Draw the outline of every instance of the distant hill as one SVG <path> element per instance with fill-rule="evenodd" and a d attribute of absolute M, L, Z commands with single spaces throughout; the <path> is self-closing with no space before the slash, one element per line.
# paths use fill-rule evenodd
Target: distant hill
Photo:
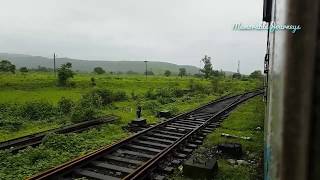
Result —
<path fill-rule="evenodd" d="M 85 72 L 92 72 L 94 68 L 99 66 L 107 71 L 118 72 L 124 72 L 131 71 L 141 73 L 145 73 L 145 63 L 142 61 L 102 61 L 84 60 L 65 58 L 56 58 L 56 67 L 58 67 L 62 64 L 68 62 L 72 63 L 73 69 Z M 14 64 L 19 68 L 24 66 L 28 68 L 36 68 L 39 66 L 50 68 L 54 67 L 53 66 L 53 60 L 49 58 L 38 56 L 25 55 L 21 54 L 0 53 L 0 59 L 5 59 L 10 61 Z M 187 73 L 194 74 L 199 73 L 199 68 L 189 65 L 179 65 L 171 63 L 163 62 L 150 61 L 148 64 L 148 70 L 152 70 L 155 74 L 161 74 L 165 72 L 165 70 L 169 70 L 174 73 L 178 73 L 180 68 L 186 68 Z"/>

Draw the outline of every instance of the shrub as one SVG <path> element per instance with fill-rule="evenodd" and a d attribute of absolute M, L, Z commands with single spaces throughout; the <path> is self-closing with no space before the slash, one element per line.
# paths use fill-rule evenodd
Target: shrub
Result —
<path fill-rule="evenodd" d="M 114 101 L 128 100 L 128 97 L 124 91 L 120 91 L 112 92 L 111 90 L 105 89 L 97 89 L 92 91 L 88 94 L 94 94 L 100 96 L 100 97 L 102 101 L 102 105 L 106 105 L 110 104 Z"/>
<path fill-rule="evenodd" d="M 123 91 L 116 91 L 113 95 L 113 100 L 116 101 L 121 101 L 129 99 L 128 98 L 125 92 Z"/>
<path fill-rule="evenodd" d="M 131 97 L 133 100 L 137 100 L 139 97 L 137 94 L 136 95 L 134 91 L 131 92 Z"/>
<path fill-rule="evenodd" d="M 180 97 L 184 96 L 185 92 L 185 90 L 176 88 L 175 89 L 174 87 L 173 92 L 175 96 L 176 97 Z"/>
<path fill-rule="evenodd" d="M 62 86 L 66 86 L 67 84 L 68 79 L 73 78 L 74 74 L 74 72 L 70 69 L 72 68 L 72 64 L 68 62 L 69 63 L 63 64 L 62 64 L 60 68 L 58 70 L 58 85 Z"/>
<path fill-rule="evenodd" d="M 210 87 L 207 86 L 198 82 L 194 82 L 192 79 L 190 80 L 188 85 L 191 92 L 201 93 L 210 94 Z"/>
<path fill-rule="evenodd" d="M 171 103 L 175 101 L 174 98 L 164 97 L 159 96 L 161 97 L 157 98 L 157 101 L 161 104 L 166 104 Z"/>
<path fill-rule="evenodd" d="M 100 74 L 104 74 L 105 72 L 105 70 L 101 67 L 95 67 L 94 69 L 94 73 Z"/>
<path fill-rule="evenodd" d="M 80 105 L 76 106 L 72 112 L 71 117 L 71 121 L 75 123 L 81 122 L 94 119 L 96 114 L 97 114 L 97 113 L 93 107 L 84 107 Z"/>
<path fill-rule="evenodd" d="M 156 94 L 155 93 L 152 89 L 148 89 L 145 94 L 145 98 L 150 99 L 155 99 L 156 98 Z"/>
<path fill-rule="evenodd" d="M 142 110 L 149 110 L 151 113 L 156 114 L 157 114 L 157 113 L 161 106 L 160 105 L 157 101 L 151 100 L 153 101 L 147 101 L 142 104 Z"/>
<path fill-rule="evenodd" d="M 181 97 L 185 94 L 184 91 L 184 90 L 177 88 L 159 88 L 154 90 L 150 89 L 145 93 L 145 97 L 149 99 L 155 100 L 156 99 L 162 104 L 171 103 L 169 102 L 174 102 L 174 100 L 173 98 L 177 97 Z"/>
<path fill-rule="evenodd" d="M 68 152 L 75 153 L 79 152 L 82 150 L 81 145 L 84 140 L 84 139 L 78 136 L 70 135 L 56 134 L 52 133 L 45 137 L 43 141 L 43 145 L 47 148 L 51 148 L 50 149 Z M 70 137 L 71 136 L 73 137 Z"/>
<path fill-rule="evenodd" d="M 20 118 L 16 117 L 8 116 L 1 116 L 0 114 L 0 127 L 7 130 L 15 131 L 20 129 L 23 123 L 23 122 Z"/>
<path fill-rule="evenodd" d="M 91 93 L 88 93 L 82 96 L 81 100 L 80 98 L 80 103 L 81 107 L 92 107 L 97 108 L 101 107 L 103 103 L 103 99 L 98 94 L 94 92 L 89 92 Z"/>
<path fill-rule="evenodd" d="M 113 99 L 113 94 L 111 90 L 105 89 L 97 89 L 95 90 L 94 90 L 90 93 L 100 96 L 102 103 L 102 105 L 106 105 L 111 104 L 114 98 Z"/>
<path fill-rule="evenodd" d="M 91 85 L 92 86 L 96 86 L 95 78 L 93 77 L 92 76 L 90 80 L 91 80 L 90 86 Z"/>
<path fill-rule="evenodd" d="M 23 105 L 21 111 L 21 115 L 24 119 L 25 118 L 32 120 L 36 120 L 45 119 L 53 116 L 57 114 L 56 110 L 50 103 L 42 101 L 31 101 L 33 102 L 28 102 Z"/>
<path fill-rule="evenodd" d="M 71 112 L 73 105 L 74 107 L 74 102 L 70 99 L 68 99 L 64 97 L 63 97 L 59 100 L 58 104 L 58 108 L 60 113 L 64 114 L 68 114 Z"/>

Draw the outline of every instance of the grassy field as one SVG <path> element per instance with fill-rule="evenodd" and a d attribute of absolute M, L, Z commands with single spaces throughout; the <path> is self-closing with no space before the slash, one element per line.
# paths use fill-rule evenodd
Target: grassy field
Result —
<path fill-rule="evenodd" d="M 236 165 L 232 164 L 227 161 L 227 157 L 223 156 L 219 156 L 218 161 L 218 172 L 215 179 L 220 180 L 233 180 L 263 179 L 263 145 L 263 141 L 264 132 L 263 134 L 264 116 L 264 103 L 261 96 L 255 98 L 250 100 L 244 104 L 236 108 L 227 119 L 224 120 L 221 127 L 217 128 L 214 132 L 208 135 L 202 147 L 197 149 L 194 153 L 194 155 L 199 156 L 203 156 L 210 155 L 210 150 L 218 144 L 230 142 L 231 143 L 241 143 L 244 154 L 241 159 L 246 161 L 253 160 L 254 162 L 253 164 L 245 165 Z M 225 133 L 233 135 L 249 137 L 251 138 L 251 140 L 247 140 L 232 138 L 221 137 L 221 133 Z M 188 178 L 183 176 L 179 171 L 171 178 L 178 180 L 189 180 Z"/>
<path fill-rule="evenodd" d="M 76 74 L 72 80 L 72 86 L 64 87 L 56 87 L 56 79 L 52 73 L 30 73 L 24 74 L 0 74 L 0 142 L 25 135 L 57 127 L 75 122 L 75 117 L 88 117 L 92 115 L 96 117 L 112 114 L 121 117 L 117 122 L 78 134 L 58 135 L 53 134 L 47 137 L 39 147 L 25 149 L 16 154 L 12 154 L 6 151 L 0 151 L 0 179 L 21 179 L 64 162 L 81 155 L 124 138 L 131 134 L 121 128 L 135 118 L 135 112 L 137 105 L 141 105 L 143 110 L 142 115 L 151 123 L 158 123 L 156 115 L 158 110 L 169 110 L 175 114 L 189 110 L 213 100 L 223 95 L 231 93 L 237 93 L 257 88 L 261 85 L 260 81 L 253 79 L 235 79 L 219 77 L 213 80 L 208 80 L 192 77 L 179 77 L 149 76 L 147 81 L 143 75 L 107 75 L 85 74 Z M 111 91 L 113 96 L 121 98 L 115 98 L 109 103 L 103 105 L 99 104 L 102 99 L 94 92 L 101 89 L 105 92 Z M 72 103 L 70 113 L 65 114 L 61 113 L 61 97 L 67 98 Z M 95 80 L 96 86 L 92 86 L 91 81 L 92 76 Z M 82 111 L 87 112 L 95 114 L 83 114 Z M 80 112 L 76 110 L 80 106 Z"/>

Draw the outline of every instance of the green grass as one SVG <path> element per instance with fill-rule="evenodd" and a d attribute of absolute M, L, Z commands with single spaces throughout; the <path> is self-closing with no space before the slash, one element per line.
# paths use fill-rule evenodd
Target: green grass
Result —
<path fill-rule="evenodd" d="M 222 126 L 218 128 L 212 133 L 208 135 L 202 147 L 197 149 L 194 153 L 194 155 L 202 157 L 216 145 L 222 143 L 240 143 L 242 146 L 244 154 L 242 159 L 247 160 L 255 160 L 259 164 L 252 165 L 232 165 L 223 157 L 218 158 L 218 165 L 219 169 L 215 179 L 220 180 L 227 180 L 231 179 L 237 180 L 258 179 L 262 179 L 262 167 L 259 165 L 262 161 L 263 155 L 264 135 L 263 131 L 264 117 L 264 103 L 261 96 L 252 99 L 246 102 L 235 109 L 228 118 L 223 121 Z M 246 140 L 231 138 L 222 137 L 221 134 L 224 133 L 240 136 L 246 136 L 251 138 L 251 140 Z M 172 179 L 181 180 L 188 180 L 188 178 L 183 176 L 179 171 L 172 176 Z M 261 128 L 261 130 L 256 130 L 257 126 Z"/>
<path fill-rule="evenodd" d="M 90 84 L 90 78 L 93 77 L 96 79 L 97 88 L 105 88 L 116 91 L 123 90 L 129 97 L 133 93 L 139 96 L 139 100 L 130 99 L 124 102 L 116 102 L 113 108 L 105 108 L 102 114 L 114 114 L 121 117 L 122 122 L 126 123 L 135 117 L 135 110 L 139 102 L 146 103 L 150 100 L 143 98 L 146 91 L 162 87 L 166 87 L 183 89 L 189 89 L 191 79 L 194 83 L 202 85 L 206 89 L 211 89 L 211 81 L 192 77 L 185 77 L 181 78 L 176 76 L 169 77 L 157 76 L 151 76 L 146 80 L 144 75 L 107 75 L 85 74 L 76 74 L 72 80 L 77 86 L 66 88 L 56 86 L 56 79 L 52 73 L 36 73 L 30 72 L 25 75 L 19 74 L 0 74 L 0 103 L 17 103 L 19 104 L 31 101 L 36 101 L 40 100 L 55 104 L 63 97 L 78 101 L 82 95 L 90 91 L 94 88 Z M 177 109 L 177 113 L 183 112 L 210 101 L 223 94 L 242 92 L 246 90 L 256 88 L 260 82 L 253 80 L 244 81 L 240 80 L 234 80 L 227 78 L 221 78 L 218 85 L 221 91 L 220 93 L 204 94 L 188 96 L 189 99 L 185 101 L 181 98 L 175 99 L 175 102 L 163 105 L 159 109 Z M 37 132 L 41 129 L 46 130 L 60 125 L 53 126 L 47 123 L 31 128 L 34 124 L 33 122 L 25 121 L 21 129 L 12 132 L 0 130 L 0 141 L 16 138 L 20 135 L 25 135 Z M 143 116 L 147 117 L 149 122 L 153 123 L 157 122 L 153 112 L 143 111 Z"/>
<path fill-rule="evenodd" d="M 205 146 L 211 146 L 215 144 L 226 142 L 238 142 L 242 144 L 244 152 L 245 151 L 261 153 L 263 152 L 263 140 L 264 110 L 264 104 L 261 95 L 250 100 L 244 104 L 239 106 L 227 119 L 225 119 L 221 127 L 217 129 L 213 133 L 208 136 L 208 140 L 205 142 Z M 246 140 L 221 137 L 221 133 L 225 133 L 240 136 L 247 136 L 253 138 L 250 140 Z M 262 130 L 255 130 L 258 126 Z"/>

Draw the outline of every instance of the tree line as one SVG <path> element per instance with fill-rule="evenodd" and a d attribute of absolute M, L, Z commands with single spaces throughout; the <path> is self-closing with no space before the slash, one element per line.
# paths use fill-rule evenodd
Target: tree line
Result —
<path fill-rule="evenodd" d="M 204 64 L 203 68 L 199 70 L 202 74 L 198 73 L 200 74 L 197 76 L 203 77 L 206 79 L 214 77 L 218 77 L 225 76 L 225 73 L 222 71 L 214 70 L 213 67 L 210 56 L 205 55 L 201 60 Z M 58 84 L 62 86 L 66 86 L 68 79 L 69 79 L 73 77 L 75 73 L 72 69 L 72 64 L 70 63 L 65 63 L 67 64 L 62 64 L 60 68 L 59 67 L 57 71 L 58 73 Z M 16 66 L 9 61 L 7 60 L 3 60 L 1 61 L 0 62 L 0 72 L 8 72 L 15 73 L 16 71 Z M 257 79 L 259 78 L 263 78 L 263 76 L 260 70 L 256 70 L 249 75 L 249 78 L 253 78 Z M 94 73 L 99 74 L 104 74 L 107 72 L 101 67 L 95 67 L 93 70 Z M 38 69 L 30 69 L 33 71 L 45 71 L 49 72 L 54 70 L 49 68 L 38 66 Z M 182 77 L 187 75 L 187 73 L 186 68 L 179 68 L 179 71 L 178 76 Z M 24 74 L 30 71 L 27 67 L 21 67 L 19 71 Z M 171 70 L 166 70 L 163 75 L 167 77 L 171 76 L 172 74 Z M 236 73 L 231 77 L 240 79 L 242 74 Z M 154 74 L 150 69 L 143 74 L 151 75 L 155 75 Z M 128 71 L 127 74 L 139 74 L 137 73 L 132 71 Z M 92 79 L 93 84 L 95 84 L 94 79 Z M 109 73 L 113 74 L 112 72 Z"/>

